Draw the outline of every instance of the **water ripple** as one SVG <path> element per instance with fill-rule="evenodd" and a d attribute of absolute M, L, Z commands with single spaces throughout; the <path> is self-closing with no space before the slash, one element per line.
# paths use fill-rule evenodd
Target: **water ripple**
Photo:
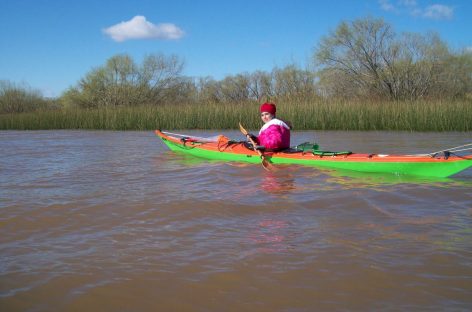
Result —
<path fill-rule="evenodd" d="M 103 306 L 105 310 L 119 310 L 131 305 L 133 310 L 221 310 L 236 311 L 253 309 L 262 311 L 289 310 L 310 311 L 315 304 L 320 310 L 435 309 L 467 310 L 472 308 L 470 281 L 472 277 L 472 173 L 468 171 L 449 179 L 433 179 L 379 175 L 370 175 L 295 166 L 281 166 L 277 172 L 267 172 L 260 165 L 240 164 L 204 160 L 170 152 L 149 132 L 39 131 L 35 132 L 5 132 L 0 134 L 0 270 L 0 306 L 10 310 L 85 310 Z M 382 138 L 388 137 L 391 145 L 411 152 L 416 143 L 427 139 L 435 144 L 464 140 L 467 134 L 382 134 Z M 380 133 L 355 133 L 321 132 L 318 136 L 333 146 L 355 144 L 359 149 L 380 148 L 372 144 Z M 305 141 L 312 135 L 302 133 L 293 140 Z M 240 134 L 230 131 L 226 134 L 231 137 Z M 178 302 L 174 299 L 177 293 L 182 300 Z"/>

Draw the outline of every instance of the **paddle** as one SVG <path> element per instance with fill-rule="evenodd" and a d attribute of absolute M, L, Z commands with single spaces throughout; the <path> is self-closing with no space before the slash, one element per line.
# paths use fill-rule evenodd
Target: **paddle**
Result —
<path fill-rule="evenodd" d="M 252 144 L 254 148 L 254 150 L 258 153 L 262 160 L 262 165 L 266 170 L 270 171 L 274 169 L 275 169 L 270 162 L 269 163 L 263 153 L 259 150 L 256 149 L 256 144 L 252 138 L 249 135 L 248 131 L 239 123 L 240 130 L 248 139 Z"/>

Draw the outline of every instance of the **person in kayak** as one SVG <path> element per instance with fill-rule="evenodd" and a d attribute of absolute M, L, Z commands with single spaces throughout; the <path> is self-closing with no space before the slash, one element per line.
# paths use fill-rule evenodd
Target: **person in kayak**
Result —
<path fill-rule="evenodd" d="M 260 130 L 258 137 L 250 134 L 251 138 L 259 145 L 255 148 L 261 150 L 273 151 L 277 151 L 289 148 L 290 146 L 290 131 L 291 127 L 285 122 L 280 119 L 276 118 L 276 105 L 272 103 L 263 103 L 260 107 L 261 118 L 264 124 Z"/>

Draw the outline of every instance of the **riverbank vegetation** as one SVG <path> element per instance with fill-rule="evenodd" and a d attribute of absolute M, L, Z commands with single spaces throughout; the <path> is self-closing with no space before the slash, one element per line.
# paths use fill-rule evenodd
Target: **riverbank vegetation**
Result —
<path fill-rule="evenodd" d="M 37 129 L 93 129 L 126 130 L 181 129 L 235 129 L 240 121 L 248 128 L 255 129 L 260 128 L 260 120 L 257 112 L 258 102 L 245 102 L 228 105 L 208 102 L 203 104 L 165 104 L 158 106 L 147 106 L 82 109 L 84 108 L 71 108 L 56 110 L 46 110 L 28 113 L 0 115 L 0 129 L 32 130 Z M 472 131 L 472 104 L 466 100 L 444 101 L 440 100 L 432 101 L 372 102 L 337 100 L 326 101 L 321 99 L 316 101 L 279 101 L 280 118 L 291 122 L 295 130 L 392 130 L 421 131 Z"/>
<path fill-rule="evenodd" d="M 182 75 L 185 62 L 175 55 L 168 56 L 158 53 L 147 55 L 139 64 L 127 54 L 114 55 L 102 66 L 93 69 L 74 86 L 55 99 L 46 99 L 37 91 L 8 82 L 0 82 L 0 129 L 111 129 L 116 130 L 185 129 L 221 129 L 236 128 L 240 120 L 249 128 L 259 128 L 258 106 L 261 102 L 270 101 L 278 103 L 278 117 L 291 121 L 296 130 L 311 129 L 445 131 L 472 131 L 472 53 L 466 50 L 453 52 L 437 34 L 395 33 L 392 27 L 382 20 L 369 17 L 349 22 L 341 22 L 336 29 L 321 39 L 314 51 L 311 69 L 302 69 L 294 63 L 268 72 L 259 71 L 228 76 L 219 81 L 209 77 L 186 77 Z"/>

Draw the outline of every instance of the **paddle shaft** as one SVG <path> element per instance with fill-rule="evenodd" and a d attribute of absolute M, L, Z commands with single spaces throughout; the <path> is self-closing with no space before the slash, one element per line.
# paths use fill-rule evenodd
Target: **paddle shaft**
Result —
<path fill-rule="evenodd" d="M 271 165 L 270 163 L 269 163 L 264 155 L 260 150 L 256 149 L 256 144 L 254 140 L 251 137 L 246 129 L 239 123 L 239 126 L 242 133 L 246 136 L 253 146 L 255 151 L 258 153 L 262 160 L 262 164 L 264 168 L 268 170 L 273 167 Z"/>

